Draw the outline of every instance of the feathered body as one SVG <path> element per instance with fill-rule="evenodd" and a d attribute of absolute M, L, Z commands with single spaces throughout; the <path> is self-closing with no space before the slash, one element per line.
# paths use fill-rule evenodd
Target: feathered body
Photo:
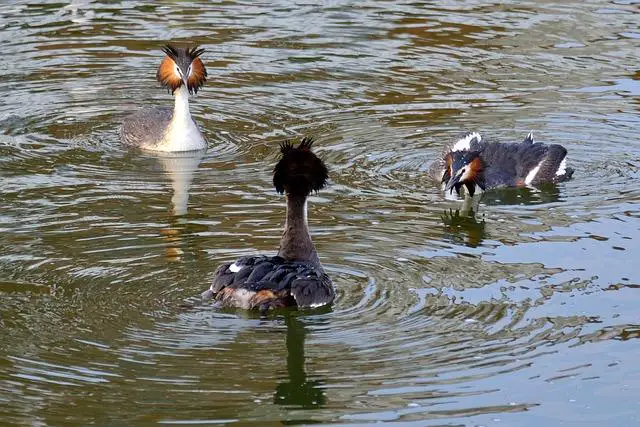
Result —
<path fill-rule="evenodd" d="M 560 145 L 555 144 L 549 145 L 535 142 L 531 132 L 521 143 L 501 143 L 486 141 L 479 133 L 473 132 L 465 135 L 446 151 L 439 169 L 439 175 L 445 191 L 454 191 L 460 193 L 461 187 L 465 187 L 471 197 L 477 192 L 493 188 L 508 187 L 535 186 L 546 183 L 558 183 L 569 179 L 573 173 L 573 169 L 566 167 L 566 160 L 567 150 Z"/>
<path fill-rule="evenodd" d="M 190 48 L 179 48 L 168 45 L 163 48 L 165 55 L 156 74 L 156 79 L 174 95 L 175 101 L 173 110 L 166 108 L 150 108 L 135 113 L 125 119 L 121 128 L 121 139 L 125 145 L 132 146 L 146 150 L 170 152 L 200 150 L 206 148 L 207 144 L 190 113 L 189 106 L 189 94 L 195 94 L 206 80 L 207 73 L 200 56 L 205 51 L 196 47 Z"/>
<path fill-rule="evenodd" d="M 318 191 L 325 186 L 328 175 L 326 166 L 311 150 L 312 140 L 306 137 L 296 148 L 289 141 L 281 146 L 282 157 L 274 168 L 273 182 L 277 192 L 286 194 L 287 200 L 286 220 L 278 254 L 272 257 L 266 256 L 254 256 L 242 257 L 234 262 L 221 265 L 216 271 L 211 288 L 202 294 L 203 299 L 215 298 L 224 305 L 246 309 L 257 309 L 264 311 L 273 308 L 292 306 L 303 308 L 317 307 L 331 303 L 335 297 L 333 283 L 324 271 L 309 232 L 307 220 L 307 197 L 313 191 Z"/>

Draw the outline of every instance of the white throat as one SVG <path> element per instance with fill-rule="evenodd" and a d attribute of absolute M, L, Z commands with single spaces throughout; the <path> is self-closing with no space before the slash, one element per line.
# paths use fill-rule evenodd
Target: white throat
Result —
<path fill-rule="evenodd" d="M 174 92 L 175 100 L 175 104 L 172 118 L 166 130 L 162 141 L 157 147 L 158 150 L 171 152 L 200 150 L 206 148 L 207 144 L 191 116 L 189 108 L 188 89 L 183 85 Z"/>

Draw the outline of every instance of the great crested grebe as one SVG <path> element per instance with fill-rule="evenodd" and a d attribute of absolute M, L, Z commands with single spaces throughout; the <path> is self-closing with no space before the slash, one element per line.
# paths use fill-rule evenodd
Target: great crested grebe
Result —
<path fill-rule="evenodd" d="M 485 141 L 478 132 L 472 132 L 467 134 L 447 150 L 440 164 L 440 178 L 445 192 L 456 190 L 458 196 L 463 185 L 470 197 L 485 190 L 503 187 L 535 186 L 546 183 L 557 183 L 570 179 L 574 170 L 566 166 L 567 149 L 558 144 L 547 145 L 535 142 L 531 131 L 521 143 L 501 143 Z"/>
<path fill-rule="evenodd" d="M 207 71 L 200 57 L 204 51 L 196 46 L 192 48 L 179 48 L 171 45 L 167 45 L 162 48 L 165 55 L 158 69 L 156 76 L 157 80 L 175 96 L 175 104 L 173 110 L 166 108 L 153 108 L 140 111 L 126 118 L 123 123 L 121 130 L 121 137 L 124 144 L 152 151 L 172 152 L 202 150 L 208 146 L 190 113 L 188 96 L 197 92 L 206 80 Z"/>
<path fill-rule="evenodd" d="M 311 151 L 313 140 L 305 137 L 296 148 L 289 141 L 281 145 L 282 156 L 274 168 L 273 183 L 278 193 L 285 193 L 287 201 L 286 219 L 277 256 L 249 256 L 240 258 L 234 262 L 221 265 L 217 270 L 210 289 L 202 293 L 203 300 L 214 298 L 226 306 L 265 311 L 271 308 L 294 306 L 301 308 L 317 307 L 331 303 L 336 295 L 332 282 L 324 271 L 311 238 L 307 221 L 307 197 L 313 191 L 318 191 L 325 186 L 328 176 L 327 169 L 322 160 Z"/>

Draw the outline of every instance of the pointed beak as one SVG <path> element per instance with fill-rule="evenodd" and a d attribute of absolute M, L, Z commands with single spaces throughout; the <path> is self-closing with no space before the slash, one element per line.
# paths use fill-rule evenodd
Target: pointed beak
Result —
<path fill-rule="evenodd" d="M 461 174 L 457 174 L 452 176 L 447 183 L 445 187 L 445 192 L 448 191 L 453 192 L 454 187 L 456 187 L 456 191 L 459 193 L 458 187 L 457 184 L 458 184 L 460 180 Z"/>

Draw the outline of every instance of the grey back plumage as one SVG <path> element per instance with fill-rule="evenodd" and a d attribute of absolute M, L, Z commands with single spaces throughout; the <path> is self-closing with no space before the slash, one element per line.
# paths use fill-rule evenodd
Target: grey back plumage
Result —
<path fill-rule="evenodd" d="M 146 146 L 147 147 L 156 145 L 162 141 L 164 133 L 172 119 L 173 114 L 173 110 L 169 108 L 153 108 L 143 110 L 135 113 L 125 119 L 121 128 L 121 138 L 124 143 L 129 146 L 136 147 Z"/>

